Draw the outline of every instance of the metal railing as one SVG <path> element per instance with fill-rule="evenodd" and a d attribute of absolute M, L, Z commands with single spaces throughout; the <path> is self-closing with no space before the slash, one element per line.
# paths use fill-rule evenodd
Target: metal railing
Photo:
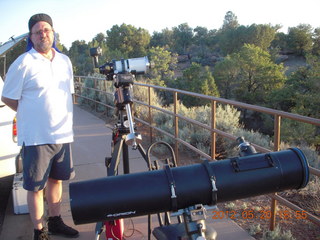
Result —
<path fill-rule="evenodd" d="M 217 104 L 227 104 L 235 107 L 254 111 L 271 115 L 274 119 L 274 148 L 271 150 L 253 143 L 252 144 L 259 152 L 280 151 L 281 124 L 281 120 L 285 118 L 300 122 L 311 124 L 315 126 L 320 126 L 320 120 L 315 118 L 308 117 L 272 109 L 239 102 L 221 98 L 199 94 L 191 92 L 175 89 L 157 86 L 136 82 L 135 86 L 149 89 L 148 90 L 147 102 L 143 102 L 137 100 L 133 101 L 148 108 L 148 114 L 147 121 L 135 117 L 135 121 L 139 122 L 149 127 L 150 131 L 150 138 L 153 134 L 153 129 L 175 140 L 174 149 L 178 162 L 179 160 L 179 144 L 181 144 L 195 152 L 206 159 L 215 160 L 216 152 L 216 140 L 218 135 L 235 141 L 238 137 L 222 131 L 216 128 L 216 116 Z M 178 114 L 178 95 L 187 95 L 207 100 L 211 102 L 211 126 Z M 211 156 L 193 146 L 179 137 L 179 121 L 180 119 L 203 128 L 211 132 Z M 269 195 L 272 198 L 271 207 L 270 229 L 274 230 L 276 222 L 276 212 L 277 202 L 295 211 L 303 211 L 307 215 L 307 219 L 320 226 L 320 218 L 292 203 L 277 194 Z M 75 85 L 78 90 L 75 95 L 78 98 L 83 98 L 93 102 L 97 105 L 100 104 L 108 108 L 115 108 L 112 106 L 87 97 L 82 95 L 81 92 L 86 89 L 106 94 L 113 94 L 96 89 L 97 81 L 106 80 L 101 78 L 76 76 L 75 79 Z M 173 112 L 163 108 L 155 106 L 151 104 L 151 89 L 155 89 L 173 93 Z M 152 124 L 152 110 L 156 110 L 172 116 L 174 119 L 174 134 L 165 131 Z M 94 87 L 92 88 L 84 87 L 81 83 L 81 79 L 88 79 L 88 78 L 94 81 Z M 310 173 L 320 178 L 320 170 L 313 167 L 309 167 Z"/>

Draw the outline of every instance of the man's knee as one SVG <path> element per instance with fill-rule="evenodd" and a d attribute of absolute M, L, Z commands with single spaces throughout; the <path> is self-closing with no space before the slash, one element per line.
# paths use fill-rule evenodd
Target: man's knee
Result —
<path fill-rule="evenodd" d="M 49 182 L 52 184 L 62 184 L 62 180 L 60 180 L 54 179 L 49 177 L 48 179 L 48 183 Z"/>

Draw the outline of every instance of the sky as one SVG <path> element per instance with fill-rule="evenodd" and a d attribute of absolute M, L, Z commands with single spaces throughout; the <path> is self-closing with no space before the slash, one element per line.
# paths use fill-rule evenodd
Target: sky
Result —
<path fill-rule="evenodd" d="M 153 32 L 160 32 L 166 28 L 171 29 L 183 23 L 187 23 L 190 27 L 194 28 L 198 26 L 205 27 L 209 30 L 221 28 L 225 16 L 228 11 L 232 11 L 237 17 L 239 24 L 247 26 L 254 24 L 269 24 L 274 25 L 279 24 L 284 27 L 279 31 L 287 33 L 289 27 L 295 27 L 301 24 L 309 24 L 314 28 L 320 27 L 319 9 L 320 5 L 319 0 L 224 0 L 217 1 L 213 0 L 162 0 L 160 1 L 148 0 L 39 0 L 0 0 L 0 43 L 8 41 L 11 36 L 18 36 L 28 32 L 28 23 L 29 19 L 33 14 L 40 13 L 46 13 L 52 17 L 54 30 L 59 34 L 61 43 L 69 49 L 73 41 L 79 40 L 90 41 L 99 33 L 105 33 L 115 25 L 130 24 L 137 28 L 145 28 L 152 36 Z"/>

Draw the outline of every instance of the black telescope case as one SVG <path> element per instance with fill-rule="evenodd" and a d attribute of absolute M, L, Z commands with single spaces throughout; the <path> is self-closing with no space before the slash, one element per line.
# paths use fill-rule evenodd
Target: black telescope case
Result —
<path fill-rule="evenodd" d="M 139 216 L 187 208 L 196 204 L 213 205 L 217 203 L 292 189 L 297 189 L 305 187 L 309 180 L 309 169 L 307 161 L 301 150 L 296 147 L 283 151 L 258 154 L 221 160 L 192 165 L 138 173 L 114 176 L 97 179 L 71 183 L 69 188 L 72 216 L 75 224 L 81 224 Z"/>

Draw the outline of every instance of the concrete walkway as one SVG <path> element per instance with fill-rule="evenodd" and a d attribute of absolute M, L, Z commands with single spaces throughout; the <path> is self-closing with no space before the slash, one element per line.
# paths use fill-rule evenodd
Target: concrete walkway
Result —
<path fill-rule="evenodd" d="M 75 140 L 73 144 L 73 156 L 76 176 L 71 182 L 106 177 L 106 169 L 104 163 L 104 158 L 110 155 L 111 136 L 112 134 L 111 125 L 107 125 L 100 119 L 75 105 L 74 108 L 74 124 Z M 9 198 L 8 205 L 2 231 L 0 236 L 0 240 L 32 240 L 32 225 L 28 214 L 22 215 L 13 215 L 12 198 Z M 232 221 L 228 219 L 217 220 L 213 221 L 209 215 L 208 222 L 218 233 L 217 240 L 230 240 L 235 239 L 240 240 L 253 239 L 251 236 Z M 77 229 L 80 233 L 79 240 L 94 240 L 95 232 L 94 234 L 95 224 L 74 225 L 71 214 L 69 202 L 69 189 L 68 191 L 69 181 L 63 183 L 63 187 L 62 217 L 67 224 Z M 124 220 L 126 240 L 136 240 L 147 239 L 147 217 L 137 217 L 135 218 Z M 138 151 L 129 150 L 130 162 L 130 168 L 131 172 L 146 171 L 147 169 L 145 162 Z M 61 240 L 66 238 L 52 236 L 51 240 Z M 158 226 L 155 215 L 153 218 L 153 226 Z"/>

